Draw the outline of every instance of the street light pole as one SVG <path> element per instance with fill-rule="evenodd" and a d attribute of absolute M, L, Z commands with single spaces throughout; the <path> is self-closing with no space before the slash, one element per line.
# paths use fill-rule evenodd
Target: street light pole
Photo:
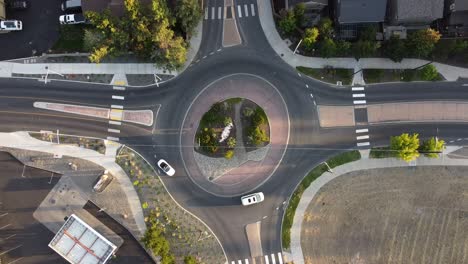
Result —
<path fill-rule="evenodd" d="M 51 72 L 57 74 L 63 77 L 64 75 L 61 74 L 55 71 L 51 70 L 50 70 L 48 66 L 46 66 L 45 69 L 47 69 L 46 76 L 45 75 L 44 83 L 47 84 L 47 79 L 50 71 Z"/>
<path fill-rule="evenodd" d="M 303 40 L 302 38 L 297 45 L 293 53 L 293 55 L 295 55 L 299 47 Z"/>

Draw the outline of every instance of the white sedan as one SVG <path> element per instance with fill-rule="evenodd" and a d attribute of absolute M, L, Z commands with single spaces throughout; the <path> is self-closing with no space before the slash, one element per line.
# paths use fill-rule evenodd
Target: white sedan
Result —
<path fill-rule="evenodd" d="M 246 206 L 262 202 L 264 199 L 264 194 L 261 192 L 257 192 L 259 193 L 255 193 L 243 196 L 241 198 L 242 205 Z"/>
<path fill-rule="evenodd" d="M 157 163 L 158 167 L 162 170 L 169 176 L 173 176 L 175 174 L 175 170 L 163 159 L 160 159 Z"/>

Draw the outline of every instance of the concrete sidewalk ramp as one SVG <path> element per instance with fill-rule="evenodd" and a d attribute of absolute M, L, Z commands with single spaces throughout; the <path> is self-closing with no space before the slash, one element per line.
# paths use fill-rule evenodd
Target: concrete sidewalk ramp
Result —
<path fill-rule="evenodd" d="M 261 240 L 260 231 L 261 223 L 259 220 L 258 222 L 247 224 L 245 228 L 246 229 L 246 233 L 252 258 L 263 256 L 263 253 L 261 244 Z"/>

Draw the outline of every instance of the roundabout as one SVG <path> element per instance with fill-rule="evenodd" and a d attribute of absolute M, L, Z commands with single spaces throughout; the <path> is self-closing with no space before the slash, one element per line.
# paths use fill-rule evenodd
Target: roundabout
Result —
<path fill-rule="evenodd" d="M 261 77 L 249 74 L 233 74 L 219 79 L 211 83 L 200 92 L 191 103 L 185 115 L 180 134 L 180 152 L 185 170 L 190 179 L 198 186 L 207 192 L 217 196 L 230 197 L 241 195 L 252 191 L 268 180 L 280 164 L 286 150 L 289 139 L 289 127 L 290 123 L 288 111 L 283 98 L 277 89 L 270 83 Z M 212 106 L 220 107 L 225 113 L 230 113 L 231 116 L 226 116 L 225 129 L 230 123 L 234 134 L 230 136 L 231 129 L 227 129 L 226 142 L 235 137 L 235 145 L 230 148 L 223 142 L 217 142 L 214 148 L 203 148 L 201 133 L 214 130 L 208 127 L 204 117 L 206 113 L 212 111 Z M 268 134 L 262 144 L 253 144 L 252 139 L 247 130 L 242 124 L 246 117 L 246 108 L 263 112 L 267 119 L 263 131 Z M 234 152 L 232 157 L 224 156 L 230 151 Z M 222 130 L 218 128 L 218 141 Z"/>

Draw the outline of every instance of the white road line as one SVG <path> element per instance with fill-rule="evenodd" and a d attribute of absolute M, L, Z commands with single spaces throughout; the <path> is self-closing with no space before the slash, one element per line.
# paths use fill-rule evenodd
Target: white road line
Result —
<path fill-rule="evenodd" d="M 449 143 L 453 143 L 454 141 L 455 140 L 451 140 L 450 142 L 449 140 Z"/>
<path fill-rule="evenodd" d="M 356 133 L 367 133 L 368 131 L 368 129 L 358 129 L 357 128 Z"/>
<path fill-rule="evenodd" d="M 235 261 L 231 261 L 231 264 L 235 264 Z"/>
<path fill-rule="evenodd" d="M 206 55 L 201 58 L 204 59 L 208 57 Z"/>
<path fill-rule="evenodd" d="M 120 130 L 116 129 L 112 129 L 110 128 L 109 127 L 108 132 L 113 133 L 120 133 Z"/>
<path fill-rule="evenodd" d="M 266 255 L 264 256 L 265 260 L 265 263 L 268 264 L 269 264 L 269 262 L 268 255 Z"/>
<path fill-rule="evenodd" d="M 124 87 L 117 86 L 113 86 L 113 89 L 116 90 L 124 91 L 126 88 Z"/>
<path fill-rule="evenodd" d="M 123 109 L 123 106 L 119 105 L 111 105 L 111 108 L 119 109 Z"/>
<path fill-rule="evenodd" d="M 276 264 L 275 255 L 273 254 L 271 254 L 272 262 L 272 264 Z"/>
<path fill-rule="evenodd" d="M 218 19 L 222 19 L 222 7 L 218 7 Z"/>
<path fill-rule="evenodd" d="M 366 100 L 356 100 L 352 102 L 355 104 L 366 104 Z"/>
<path fill-rule="evenodd" d="M 214 20 L 215 18 L 215 7 L 212 7 L 212 14 L 211 19 Z"/>
<path fill-rule="evenodd" d="M 468 86 L 468 84 L 464 84 L 461 86 Z"/>
<path fill-rule="evenodd" d="M 119 100 L 124 100 L 124 96 L 122 96 L 112 95 L 112 99 Z"/>
<path fill-rule="evenodd" d="M 242 261 L 240 260 L 238 260 L 238 264 L 242 264 Z"/>
<path fill-rule="evenodd" d="M 3 240 L 4 241 L 9 239 L 17 235 L 15 234 L 13 234 L 9 236 L 1 240 Z"/>
<path fill-rule="evenodd" d="M 109 123 L 109 124 L 114 125 L 121 125 L 121 122 L 117 121 L 110 120 Z"/>
<path fill-rule="evenodd" d="M 365 97 L 365 94 L 353 94 L 353 98 L 360 98 Z"/>
<path fill-rule="evenodd" d="M 214 53 L 215 52 L 210 52 L 209 55 L 213 55 Z"/>
<path fill-rule="evenodd" d="M 238 10 L 238 17 L 241 18 L 242 18 L 242 11 L 241 13 L 242 9 L 241 11 L 241 6 L 239 5 L 237 6 Z"/>
<path fill-rule="evenodd" d="M 352 87 L 352 91 L 364 91 L 364 87 Z"/>
<path fill-rule="evenodd" d="M 368 146 L 371 144 L 368 142 L 361 142 L 357 143 L 358 148 L 359 147 L 364 146 Z"/>
<path fill-rule="evenodd" d="M 283 264 L 283 261 L 281 252 L 278 252 L 277 254 L 278 256 L 279 264 Z"/>
<path fill-rule="evenodd" d="M 308 84 L 304 85 L 307 87 L 305 88 L 309 88 Z"/>
<path fill-rule="evenodd" d="M 462 139 L 463 138 L 459 138 L 455 141 L 461 141 Z"/>
<path fill-rule="evenodd" d="M 205 11 L 205 20 L 209 19 L 208 18 L 208 9 L 206 6 Z"/>
<path fill-rule="evenodd" d="M 2 217 L 6 215 L 8 215 L 8 213 L 3 213 L 5 214 L 0 215 L 0 217 Z"/>
<path fill-rule="evenodd" d="M 107 139 L 108 140 L 115 141 L 119 141 L 119 138 L 115 137 L 108 136 Z"/>
<path fill-rule="evenodd" d="M 311 92 L 310 97 L 313 98 L 314 98 L 313 94 Z"/>
<path fill-rule="evenodd" d="M 361 136 L 357 136 L 356 139 L 358 140 L 369 139 L 369 135 L 365 135 Z"/>
<path fill-rule="evenodd" d="M 1 230 L 9 226 L 11 226 L 11 224 L 8 224 L 0 228 L 0 230 Z"/>
<path fill-rule="evenodd" d="M 245 259 L 245 264 L 249 264 L 249 260 L 247 259 Z"/>
<path fill-rule="evenodd" d="M 0 256 L 4 254 L 14 250 L 18 248 L 22 247 L 22 243 L 21 245 L 15 247 L 0 253 Z"/>
<path fill-rule="evenodd" d="M 298 75 L 299 77 L 303 77 L 302 76 L 299 72 Z"/>
<path fill-rule="evenodd" d="M 248 17 L 248 8 L 247 4 L 244 4 L 244 6 L 245 16 Z"/>
<path fill-rule="evenodd" d="M 216 51 L 219 52 L 222 50 L 222 49 L 221 48 Z"/>
<path fill-rule="evenodd" d="M 317 105 L 315 99 L 313 102 L 315 107 Z"/>
<path fill-rule="evenodd" d="M 255 11 L 254 4 L 251 4 L 251 10 L 252 16 L 255 16 Z"/>
<path fill-rule="evenodd" d="M 24 258 L 25 257 L 21 257 L 19 258 L 7 263 L 8 264 L 12 264 Z"/>

